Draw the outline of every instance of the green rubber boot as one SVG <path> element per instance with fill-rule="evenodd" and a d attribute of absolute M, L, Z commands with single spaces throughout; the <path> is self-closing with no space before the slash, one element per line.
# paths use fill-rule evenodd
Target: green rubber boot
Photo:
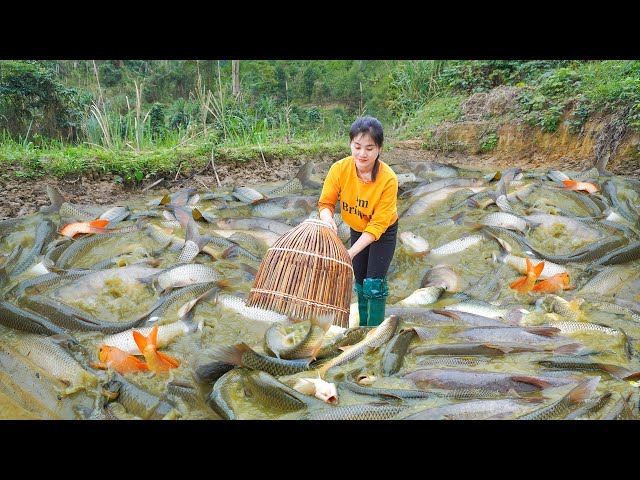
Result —
<path fill-rule="evenodd" d="M 363 290 L 363 286 L 354 281 L 355 289 L 357 293 L 358 299 L 359 323 L 360 326 L 367 326 L 368 316 L 368 299 L 364 295 Z"/>
<path fill-rule="evenodd" d="M 368 319 L 367 326 L 378 326 L 383 322 L 385 315 L 386 299 L 389 293 L 389 290 L 386 278 L 365 278 L 363 282 L 363 294 L 368 300 Z"/>

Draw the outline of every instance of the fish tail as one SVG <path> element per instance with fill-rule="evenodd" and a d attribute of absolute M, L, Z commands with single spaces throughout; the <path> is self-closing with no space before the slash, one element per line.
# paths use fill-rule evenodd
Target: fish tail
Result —
<path fill-rule="evenodd" d="M 315 325 L 321 328 L 326 332 L 327 332 L 333 323 L 334 315 L 330 313 L 321 314 L 313 317 L 310 320 L 311 325 Z"/>
<path fill-rule="evenodd" d="M 573 190 L 577 188 L 577 186 L 578 182 L 573 180 L 562 180 L 562 182 L 565 186 L 564 189 L 569 190 Z"/>
<path fill-rule="evenodd" d="M 92 227 L 103 227 L 107 226 L 110 222 L 109 220 L 103 219 L 96 219 L 98 220 L 88 221 L 87 224 L 88 225 Z"/>
<path fill-rule="evenodd" d="M 545 264 L 545 262 L 543 261 L 541 261 L 532 269 L 536 279 L 540 276 L 544 268 Z"/>
<path fill-rule="evenodd" d="M 575 404 L 583 401 L 590 397 L 595 390 L 601 378 L 602 377 L 598 376 L 585 381 L 581 383 L 572 390 L 570 392 L 567 396 L 568 399 L 571 404 Z"/>
<path fill-rule="evenodd" d="M 216 347 L 211 350 L 212 358 L 218 361 L 225 363 L 243 366 L 243 361 L 242 359 L 244 354 L 253 351 L 249 346 L 244 343 L 240 343 L 232 346 L 224 346 Z"/>
<path fill-rule="evenodd" d="M 48 185 L 46 188 L 46 191 L 50 201 L 50 206 L 45 208 L 47 213 L 57 213 L 60 209 L 65 200 L 60 191 L 56 187 Z"/>
<path fill-rule="evenodd" d="M 615 377 L 619 379 L 622 379 L 629 376 L 630 374 L 629 370 L 625 368 L 616 365 L 601 363 L 597 363 L 598 367 L 603 370 Z"/>
<path fill-rule="evenodd" d="M 156 353 L 160 359 L 169 364 L 171 367 L 176 368 L 180 365 L 180 362 L 176 359 L 172 357 L 171 357 L 164 353 L 159 351 L 156 351 Z"/>
<path fill-rule="evenodd" d="M 155 325 L 150 332 L 146 337 L 139 332 L 135 330 L 133 332 L 133 336 L 134 340 L 140 351 L 144 353 L 146 349 L 150 347 L 155 350 L 157 343 L 157 335 L 158 327 L 159 326 Z"/>

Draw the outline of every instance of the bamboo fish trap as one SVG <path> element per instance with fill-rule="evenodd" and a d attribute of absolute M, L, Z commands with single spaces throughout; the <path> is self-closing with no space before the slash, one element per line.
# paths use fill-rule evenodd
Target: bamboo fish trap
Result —
<path fill-rule="evenodd" d="M 269 309 L 300 320 L 319 315 L 333 315 L 333 324 L 348 328 L 351 296 L 353 281 L 353 267 L 347 250 L 335 232 L 322 220 L 308 219 L 281 236 L 267 252 L 262 261 L 247 299 L 246 305 Z"/>

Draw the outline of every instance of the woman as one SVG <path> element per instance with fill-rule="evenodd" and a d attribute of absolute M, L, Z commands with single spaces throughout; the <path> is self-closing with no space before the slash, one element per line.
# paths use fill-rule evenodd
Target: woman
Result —
<path fill-rule="evenodd" d="M 350 127 L 350 146 L 352 155 L 335 162 L 331 167 L 324 183 L 322 192 L 318 202 L 320 219 L 328 223 L 337 232 L 337 226 L 333 217 L 339 196 L 341 217 L 351 228 L 351 246 L 348 250 L 353 265 L 361 326 L 377 326 L 384 320 L 386 300 L 389 291 L 386 277 L 396 246 L 398 224 L 397 203 L 398 183 L 397 176 L 389 166 L 380 160 L 384 137 L 382 124 L 374 117 L 366 116 L 357 119 Z"/>

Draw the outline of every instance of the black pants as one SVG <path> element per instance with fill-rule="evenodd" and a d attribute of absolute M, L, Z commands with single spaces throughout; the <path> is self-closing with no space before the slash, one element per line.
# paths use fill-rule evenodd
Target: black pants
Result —
<path fill-rule="evenodd" d="M 364 278 L 385 278 L 395 251 L 397 239 L 398 221 L 397 219 L 378 239 L 370 244 L 353 258 L 352 261 L 356 282 L 362 285 Z M 362 233 L 351 229 L 351 247 L 358 240 Z"/>

